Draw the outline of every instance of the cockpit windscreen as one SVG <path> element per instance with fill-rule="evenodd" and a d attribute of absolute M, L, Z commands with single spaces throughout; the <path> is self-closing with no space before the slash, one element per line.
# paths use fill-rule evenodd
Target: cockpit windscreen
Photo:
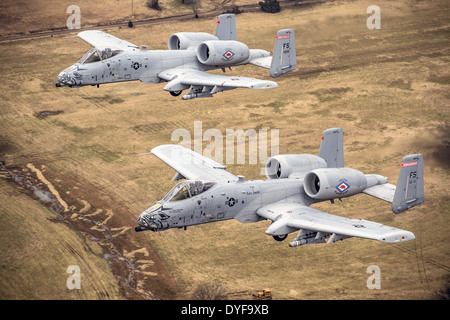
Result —
<path fill-rule="evenodd" d="M 195 196 L 204 192 L 212 187 L 216 183 L 211 181 L 191 180 L 188 180 L 181 182 L 174 187 L 172 189 L 163 199 L 163 201 L 177 201 L 186 199 Z"/>
<path fill-rule="evenodd" d="M 107 59 L 113 57 L 123 51 L 121 50 L 115 50 L 110 48 L 96 49 L 98 48 L 93 48 L 87 52 L 79 61 L 78 63 L 82 64 L 86 64 L 95 62 Z"/>

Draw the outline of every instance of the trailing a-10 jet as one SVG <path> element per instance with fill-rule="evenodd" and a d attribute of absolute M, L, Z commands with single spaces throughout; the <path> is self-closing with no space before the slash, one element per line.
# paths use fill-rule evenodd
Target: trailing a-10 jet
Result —
<path fill-rule="evenodd" d="M 223 165 L 179 145 L 163 145 L 153 148 L 150 152 L 178 172 L 172 180 L 188 179 L 177 184 L 164 198 L 141 213 L 135 231 L 151 230 L 156 231 L 184 227 L 234 218 L 243 223 L 254 222 L 266 219 L 274 221 L 265 232 L 279 242 L 284 240 L 289 233 L 298 231 L 298 236 L 289 243 L 291 247 L 316 243 L 333 242 L 351 237 L 359 237 L 392 243 L 412 240 L 416 236 L 411 232 L 365 220 L 347 218 L 326 213 L 310 207 L 314 203 L 330 200 L 340 199 L 361 193 L 367 194 L 392 203 L 392 209 L 395 214 L 402 212 L 424 202 L 423 158 L 421 154 L 407 155 L 402 161 L 397 186 L 388 183 L 387 178 L 376 174 L 365 174 L 355 169 L 344 167 L 343 142 L 343 130 L 339 128 L 324 131 L 318 156 L 309 154 L 276 155 L 270 158 L 266 165 L 267 180 L 246 180 L 241 176 L 236 176 L 226 171 Z"/>
<path fill-rule="evenodd" d="M 237 41 L 235 18 L 234 14 L 225 14 L 219 16 L 215 35 L 197 32 L 184 32 L 173 34 L 169 39 L 168 44 L 169 50 L 148 50 L 145 46 L 141 48 L 129 42 L 122 40 L 104 32 L 95 30 L 81 31 L 77 36 L 95 47 L 77 62 L 60 73 L 58 79 L 57 87 L 77 87 L 110 83 L 139 80 L 145 83 L 153 83 L 168 82 L 164 88 L 174 96 L 180 95 L 183 90 L 189 89 L 188 93 L 184 95 L 182 99 L 189 99 L 201 97 L 211 97 L 216 93 L 237 88 L 268 89 L 277 88 L 277 82 L 237 76 L 227 76 L 207 73 L 208 70 L 229 68 L 240 65 L 251 64 L 269 69 L 271 77 L 277 77 L 297 68 L 294 29 L 279 30 L 276 37 L 273 57 L 268 51 L 257 49 L 249 49 L 247 45 Z"/>

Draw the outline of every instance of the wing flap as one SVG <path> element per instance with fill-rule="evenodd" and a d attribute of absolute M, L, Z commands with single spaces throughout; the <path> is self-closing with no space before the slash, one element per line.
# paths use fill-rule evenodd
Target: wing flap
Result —
<path fill-rule="evenodd" d="M 177 179 L 183 177 L 187 179 L 193 179 L 208 180 L 218 182 L 224 182 L 237 181 L 238 177 L 226 171 L 226 167 L 219 163 L 213 160 L 203 156 L 187 148 L 177 145 L 162 145 L 152 149 L 151 153 L 157 157 L 179 173 L 175 176 Z"/>

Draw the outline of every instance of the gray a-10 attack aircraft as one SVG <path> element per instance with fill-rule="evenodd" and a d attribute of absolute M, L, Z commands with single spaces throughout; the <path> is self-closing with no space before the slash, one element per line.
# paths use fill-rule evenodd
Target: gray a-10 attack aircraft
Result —
<path fill-rule="evenodd" d="M 309 154 L 293 154 L 272 156 L 266 163 L 267 180 L 253 180 L 245 181 L 242 176 L 236 176 L 226 171 L 223 165 L 179 145 L 163 145 L 153 148 L 149 154 L 153 154 L 178 172 L 172 180 L 189 179 L 179 183 L 161 200 L 140 214 L 136 231 L 152 230 L 157 231 L 225 220 L 234 218 L 244 223 L 255 222 L 266 219 L 274 221 L 265 232 L 279 242 L 284 240 L 288 234 L 299 230 L 297 237 L 288 245 L 292 247 L 316 243 L 333 242 L 351 237 L 359 237 L 393 243 L 411 240 L 416 237 L 411 232 L 365 220 L 347 218 L 322 212 L 309 206 L 314 203 L 348 197 L 362 192 L 392 203 L 393 213 L 399 213 L 424 202 L 423 159 L 421 154 L 409 155 L 403 158 L 397 186 L 388 183 L 386 177 L 374 174 L 365 174 L 355 169 L 344 167 L 343 144 L 343 129 L 337 128 L 324 130 L 318 156 Z"/>
<path fill-rule="evenodd" d="M 186 89 L 191 89 L 182 97 L 186 100 L 201 97 L 211 97 L 216 93 L 237 88 L 269 89 L 278 87 L 276 82 L 245 77 L 217 75 L 204 72 L 209 70 L 220 69 L 225 73 L 225 68 L 240 65 L 251 64 L 269 69 L 272 77 L 277 77 L 297 68 L 294 29 L 284 29 L 277 32 L 273 57 L 267 51 L 258 49 L 250 49 L 243 43 L 237 41 L 235 18 L 234 14 L 224 14 L 219 16 L 215 35 L 204 33 L 183 32 L 174 34 L 169 38 L 168 44 L 169 50 L 147 50 L 145 45 L 141 49 L 132 43 L 122 40 L 104 32 L 95 30 L 82 31 L 76 35 L 94 47 L 78 62 L 59 73 L 57 87 L 77 87 L 110 83 L 139 80 L 145 83 L 153 83 L 168 82 L 164 89 L 174 96 L 178 96 Z"/>

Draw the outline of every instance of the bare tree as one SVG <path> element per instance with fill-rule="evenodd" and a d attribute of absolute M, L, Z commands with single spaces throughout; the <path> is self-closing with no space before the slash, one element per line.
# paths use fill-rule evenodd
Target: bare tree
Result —
<path fill-rule="evenodd" d="M 259 4 L 261 8 L 262 11 L 272 13 L 276 13 L 280 11 L 281 9 L 279 2 L 276 0 L 264 0 L 264 2 L 259 2 Z"/>
<path fill-rule="evenodd" d="M 209 2 L 213 4 L 215 9 L 223 8 L 223 7 L 231 2 L 234 6 L 235 0 L 209 0 Z"/>
<path fill-rule="evenodd" d="M 154 9 L 158 11 L 161 11 L 162 9 L 159 5 L 159 0 L 148 0 L 146 3 L 147 7 L 152 8 L 150 9 Z"/>
<path fill-rule="evenodd" d="M 199 284 L 192 295 L 192 299 L 195 300 L 222 300 L 226 299 L 227 295 L 226 290 L 222 285 L 218 284 L 214 284 L 202 283 L 203 284 Z"/>
<path fill-rule="evenodd" d="M 198 13 L 201 6 L 201 0 L 181 0 L 181 3 L 187 6 L 190 6 L 194 13 L 195 14 L 195 18 L 198 18 Z"/>

